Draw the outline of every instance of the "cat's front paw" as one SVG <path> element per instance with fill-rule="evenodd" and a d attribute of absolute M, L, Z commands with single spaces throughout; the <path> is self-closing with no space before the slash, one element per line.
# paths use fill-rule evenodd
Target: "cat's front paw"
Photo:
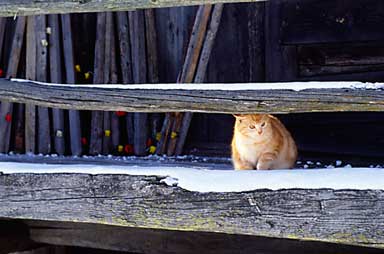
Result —
<path fill-rule="evenodd" d="M 271 168 L 271 164 L 269 163 L 259 162 L 256 167 L 257 170 L 270 170 Z"/>

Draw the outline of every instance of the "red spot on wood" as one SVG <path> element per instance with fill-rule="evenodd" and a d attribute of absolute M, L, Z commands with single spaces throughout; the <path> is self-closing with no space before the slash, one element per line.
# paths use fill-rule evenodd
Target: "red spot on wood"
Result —
<path fill-rule="evenodd" d="M 134 149 L 133 151 L 133 145 L 129 144 L 128 144 L 126 145 L 125 145 L 124 149 L 125 153 L 129 154 L 133 154 Z"/>
<path fill-rule="evenodd" d="M 88 143 L 87 139 L 84 137 L 82 137 L 81 140 L 82 145 L 87 145 Z"/>
<path fill-rule="evenodd" d="M 9 113 L 7 113 L 5 117 L 5 119 L 9 124 L 12 120 L 12 115 Z"/>
<path fill-rule="evenodd" d="M 118 117 L 122 117 L 126 115 L 127 113 L 123 111 L 116 111 L 115 113 Z"/>

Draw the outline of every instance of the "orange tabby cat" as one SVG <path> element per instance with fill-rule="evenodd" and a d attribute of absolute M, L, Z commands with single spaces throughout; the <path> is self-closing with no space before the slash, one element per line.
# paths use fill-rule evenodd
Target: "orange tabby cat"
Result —
<path fill-rule="evenodd" d="M 234 135 L 232 141 L 232 159 L 235 170 L 256 169 L 260 170 L 275 169 L 285 169 L 293 167 L 297 158 L 297 148 L 291 135 L 281 122 L 275 116 L 264 114 L 249 114 L 245 115 L 234 115 L 236 119 L 234 130 Z"/>

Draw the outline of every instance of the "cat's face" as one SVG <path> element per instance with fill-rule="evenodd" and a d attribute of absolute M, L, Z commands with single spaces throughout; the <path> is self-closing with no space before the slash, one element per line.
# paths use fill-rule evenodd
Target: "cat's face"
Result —
<path fill-rule="evenodd" d="M 247 136 L 253 137 L 256 138 L 261 137 L 267 133 L 270 127 L 270 119 L 267 115 L 261 114 L 235 114 L 236 122 L 236 127 L 238 131 Z"/>

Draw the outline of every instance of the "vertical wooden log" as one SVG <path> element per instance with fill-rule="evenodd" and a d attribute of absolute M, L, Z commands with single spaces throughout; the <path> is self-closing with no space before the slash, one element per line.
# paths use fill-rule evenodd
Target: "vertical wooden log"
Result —
<path fill-rule="evenodd" d="M 120 59 L 122 78 L 123 83 L 126 84 L 133 83 L 132 64 L 130 38 L 129 33 L 128 12 L 117 12 L 117 20 L 119 45 L 120 55 Z M 134 134 L 133 125 L 133 113 L 127 113 L 125 120 L 126 120 L 127 143 L 130 145 L 133 145 L 133 138 Z"/>
<path fill-rule="evenodd" d="M 182 69 L 177 82 L 182 83 L 189 83 L 193 82 L 194 77 L 198 62 L 202 46 L 211 12 L 212 5 L 199 6 L 196 15 L 195 20 L 189 42 L 186 55 Z M 167 122 L 167 123 L 173 125 L 162 128 L 161 139 L 170 138 L 168 141 L 160 140 L 160 143 L 163 147 L 166 143 L 168 146 L 167 151 L 167 155 L 173 155 L 177 142 L 177 137 L 179 128 L 180 128 L 183 115 L 182 113 L 177 113 L 166 115 L 163 125 Z M 173 117 L 173 115 L 177 119 L 167 119 L 167 117 Z M 157 150 L 160 151 L 164 151 L 164 147 Z M 169 132 L 169 133 L 162 132 L 164 131 Z"/>
<path fill-rule="evenodd" d="M 195 77 L 194 82 L 197 83 L 203 83 L 205 76 L 209 60 L 212 50 L 216 36 L 220 23 L 224 4 L 216 4 L 213 10 L 209 29 L 206 35 L 203 47 L 199 60 L 198 66 Z M 185 142 L 193 114 L 190 112 L 185 112 L 182 122 L 178 131 L 178 136 L 177 143 L 176 147 L 174 151 L 175 155 L 179 155 L 182 153 Z"/>
<path fill-rule="evenodd" d="M 146 83 L 147 69 L 145 46 L 145 34 L 144 13 L 141 9 L 137 11 L 133 11 L 128 13 L 129 19 L 130 35 L 131 45 L 132 66 L 133 74 L 133 79 L 135 83 Z M 148 128 L 148 115 L 145 113 L 134 113 L 133 117 L 134 133 L 134 153 L 137 155 L 146 155 L 146 144 Z"/>
<path fill-rule="evenodd" d="M 211 15 L 212 5 L 206 5 L 204 6 L 200 6 L 197 12 L 194 24 L 189 43 L 185 60 L 181 74 L 178 82 L 183 82 L 188 83 L 193 82 L 198 64 L 204 39 L 206 36 L 206 32 L 209 19 Z M 183 147 L 186 136 L 192 116 L 191 113 L 186 114 L 185 123 L 183 120 L 185 114 L 179 113 L 175 113 L 176 118 L 173 125 L 171 129 L 171 135 L 167 135 L 171 138 L 168 143 L 167 155 L 173 155 L 176 149 L 177 143 L 180 143 L 179 147 Z M 220 4 L 216 9 L 221 18 L 222 7 Z M 180 138 L 180 132 L 182 124 L 184 126 L 182 130 L 182 135 L 181 143 L 179 142 Z M 206 69 L 206 64 L 205 66 L 201 69 Z M 217 30 L 213 33 L 216 35 Z M 209 51 L 210 54 L 210 49 L 206 49 Z"/>
<path fill-rule="evenodd" d="M 116 38 L 115 31 L 114 20 L 112 15 L 112 26 L 111 47 L 111 52 L 110 79 L 110 83 L 114 84 L 118 82 L 117 60 Z M 112 150 L 117 150 L 117 148 L 120 143 L 120 129 L 119 118 L 113 111 L 111 114 L 110 112 L 111 118 L 111 128 L 112 132 L 111 136 Z"/>
<path fill-rule="evenodd" d="M 63 83 L 62 72 L 62 68 L 61 61 L 62 63 L 60 39 L 59 15 L 49 15 L 48 20 L 50 29 L 49 40 L 50 74 L 51 82 L 56 83 Z M 60 155 L 64 155 L 65 151 L 65 145 L 64 132 L 65 134 L 64 125 L 64 110 L 52 108 L 53 122 L 53 129 L 54 145 L 56 153 Z"/>
<path fill-rule="evenodd" d="M 5 34 L 5 30 L 7 19 L 3 17 L 4 18 L 0 18 L 0 53 L 3 47 Z"/>
<path fill-rule="evenodd" d="M 65 54 L 64 55 L 65 70 L 66 76 L 66 82 L 72 84 L 76 83 L 75 77 L 74 66 L 74 53 L 72 35 L 71 23 L 71 19 L 70 14 L 61 15 L 62 31 L 63 46 Z M 75 156 L 80 156 L 82 152 L 81 139 L 80 111 L 74 110 L 69 110 L 69 124 L 70 142 L 71 154 Z"/>
<path fill-rule="evenodd" d="M 36 73 L 36 77 L 37 81 L 47 82 L 48 55 L 48 43 L 46 29 L 47 28 L 46 21 L 46 16 L 42 15 L 35 16 L 35 27 L 37 44 Z M 38 107 L 38 152 L 42 154 L 49 154 L 51 150 L 51 140 L 49 120 L 49 113 L 48 108 L 44 107 Z"/>
<path fill-rule="evenodd" d="M 110 75 L 111 75 L 112 49 L 112 37 L 114 36 L 113 31 L 113 18 L 111 12 L 106 12 L 106 26 L 105 35 L 104 64 L 104 83 L 107 84 L 111 82 Z M 111 123 L 111 112 L 106 110 L 103 114 L 103 131 L 104 129 L 103 136 L 103 144 L 102 154 L 108 154 L 111 150 L 112 141 L 111 138 L 111 130 L 112 132 Z"/>
<path fill-rule="evenodd" d="M 297 61 L 296 46 L 285 46 L 280 44 L 281 38 L 281 15 L 282 1 L 267 1 L 266 4 L 266 18 L 265 22 L 266 44 L 266 81 L 294 81 L 297 74 Z"/>
<path fill-rule="evenodd" d="M 8 63 L 6 76 L 7 78 L 16 77 L 17 73 L 23 41 L 26 21 L 26 17 L 18 17 L 16 23 L 16 27 L 14 36 L 12 44 L 11 52 Z M 6 102 L 2 102 L 0 112 L 0 153 L 5 153 L 9 151 L 10 141 L 10 136 L 12 124 L 13 107 L 12 103 Z"/>
<path fill-rule="evenodd" d="M 249 66 L 249 82 L 256 82 L 265 81 L 265 2 L 260 2 L 258 3 L 250 3 L 248 10 L 248 42 L 249 48 L 248 52 Z"/>
<path fill-rule="evenodd" d="M 104 83 L 104 64 L 105 42 L 106 20 L 106 13 L 97 13 L 97 24 L 96 41 L 94 63 L 94 78 L 93 83 Z M 103 120 L 103 112 L 99 111 L 92 111 L 91 130 L 90 148 L 89 153 L 92 155 L 102 154 Z"/>
<path fill-rule="evenodd" d="M 159 74 L 157 40 L 157 31 L 155 23 L 155 11 L 152 9 L 148 9 L 144 11 L 145 17 L 146 44 L 147 49 L 147 53 L 148 83 L 159 83 Z M 153 114 L 149 114 L 150 130 L 150 136 L 153 142 L 155 141 L 157 136 L 157 132 L 160 131 L 161 126 L 160 124 L 162 116 L 158 112 Z"/>
<path fill-rule="evenodd" d="M 35 19 L 33 16 L 29 16 L 27 22 L 27 28 L 26 51 L 26 78 L 32 80 L 36 80 L 36 44 L 35 23 Z M 25 147 L 26 153 L 32 153 L 32 154 L 36 152 L 36 105 L 26 104 L 25 109 Z"/>

